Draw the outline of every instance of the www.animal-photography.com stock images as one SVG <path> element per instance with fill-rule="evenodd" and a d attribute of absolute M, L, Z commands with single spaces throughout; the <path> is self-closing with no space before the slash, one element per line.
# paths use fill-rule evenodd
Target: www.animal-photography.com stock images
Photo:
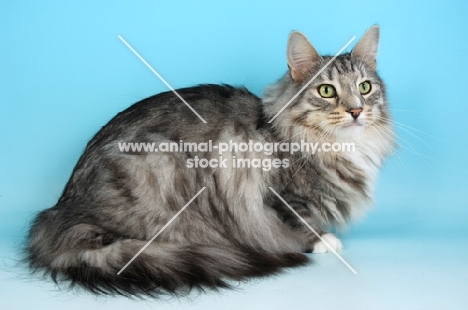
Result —
<path fill-rule="evenodd" d="M 468 1 L 293 1 L 83 1 L 4 1 L 0 6 L 1 137 L 0 180 L 0 292 L 2 309 L 269 309 L 468 309 L 468 127 L 465 114 L 468 64 Z"/>

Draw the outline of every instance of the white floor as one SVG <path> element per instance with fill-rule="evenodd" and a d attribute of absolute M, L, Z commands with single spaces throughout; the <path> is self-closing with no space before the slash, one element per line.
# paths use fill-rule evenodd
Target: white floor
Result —
<path fill-rule="evenodd" d="M 83 292 L 70 292 L 57 290 L 50 281 L 41 281 L 28 279 L 23 269 L 12 267 L 12 259 L 16 258 L 10 244 L 6 241 L 1 244 L 2 267 L 0 271 L 1 309 L 141 309 L 271 309 L 379 309 L 468 309 L 468 266 L 467 262 L 468 247 L 467 238 L 426 238 L 424 234 L 393 237 L 383 236 L 373 239 L 363 238 L 358 234 L 351 238 L 343 240 L 345 249 L 341 255 L 358 271 L 356 276 L 332 254 L 320 254 L 310 255 L 317 261 L 315 265 L 289 271 L 276 277 L 239 284 L 236 290 L 217 293 L 195 294 L 184 299 L 159 301 L 151 300 L 131 300 L 120 297 L 95 297 Z"/>

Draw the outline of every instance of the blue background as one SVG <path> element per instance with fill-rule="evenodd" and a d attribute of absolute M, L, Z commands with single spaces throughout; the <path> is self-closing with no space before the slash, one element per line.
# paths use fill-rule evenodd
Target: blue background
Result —
<path fill-rule="evenodd" d="M 462 309 L 468 307 L 468 266 L 465 262 L 468 251 L 468 161 L 466 99 L 468 63 L 468 1 L 407 1 L 379 2 L 360 0 L 353 1 L 173 1 L 169 4 L 161 1 L 77 1 L 73 4 L 56 1 L 3 1 L 0 5 L 0 219 L 0 293 L 3 307 L 21 309 L 32 308 L 119 308 L 138 307 L 219 309 L 256 308 L 281 309 L 296 307 L 316 308 L 423 309 Z M 59 291 L 49 282 L 28 279 L 24 269 L 15 266 L 19 244 L 27 230 L 26 223 L 40 210 L 54 205 L 87 141 L 115 114 L 136 101 L 168 89 L 116 36 L 121 35 L 175 88 L 204 83 L 226 83 L 245 86 L 258 95 L 286 71 L 285 49 L 288 34 L 293 30 L 303 31 L 321 54 L 334 54 L 355 34 L 359 39 L 366 29 L 376 23 L 382 27 L 378 59 L 379 72 L 387 84 L 401 147 L 387 163 L 381 174 L 376 194 L 376 207 L 365 218 L 342 233 L 345 249 L 342 256 L 359 272 L 355 276 L 332 255 L 314 255 L 317 265 L 292 271 L 277 277 L 238 285 L 238 290 L 207 294 L 177 301 L 132 301 L 121 298 L 94 298 L 87 294 Z"/>

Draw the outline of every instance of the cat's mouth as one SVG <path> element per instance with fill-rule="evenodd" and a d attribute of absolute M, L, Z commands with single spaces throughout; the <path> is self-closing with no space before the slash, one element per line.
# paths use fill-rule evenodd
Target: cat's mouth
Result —
<path fill-rule="evenodd" d="M 360 134 L 364 129 L 366 124 L 364 120 L 360 120 L 359 119 L 355 120 L 352 120 L 342 125 L 338 132 L 339 135 L 345 137 L 354 136 Z"/>
<path fill-rule="evenodd" d="M 342 126 L 345 128 L 354 127 L 360 127 L 365 126 L 365 122 L 361 120 L 357 119 L 356 119 L 354 120 L 353 120 Z"/>

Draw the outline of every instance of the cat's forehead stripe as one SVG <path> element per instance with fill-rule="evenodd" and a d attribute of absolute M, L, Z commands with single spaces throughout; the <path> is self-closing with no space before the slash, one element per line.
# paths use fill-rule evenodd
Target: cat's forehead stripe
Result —
<path fill-rule="evenodd" d="M 322 81 L 338 81 L 341 76 L 349 74 L 353 74 L 357 76 L 365 76 L 367 75 L 362 66 L 358 61 L 352 58 L 348 55 L 347 55 L 336 58 L 334 62 L 321 73 L 319 77 Z M 326 57 L 323 58 L 326 59 Z"/>

